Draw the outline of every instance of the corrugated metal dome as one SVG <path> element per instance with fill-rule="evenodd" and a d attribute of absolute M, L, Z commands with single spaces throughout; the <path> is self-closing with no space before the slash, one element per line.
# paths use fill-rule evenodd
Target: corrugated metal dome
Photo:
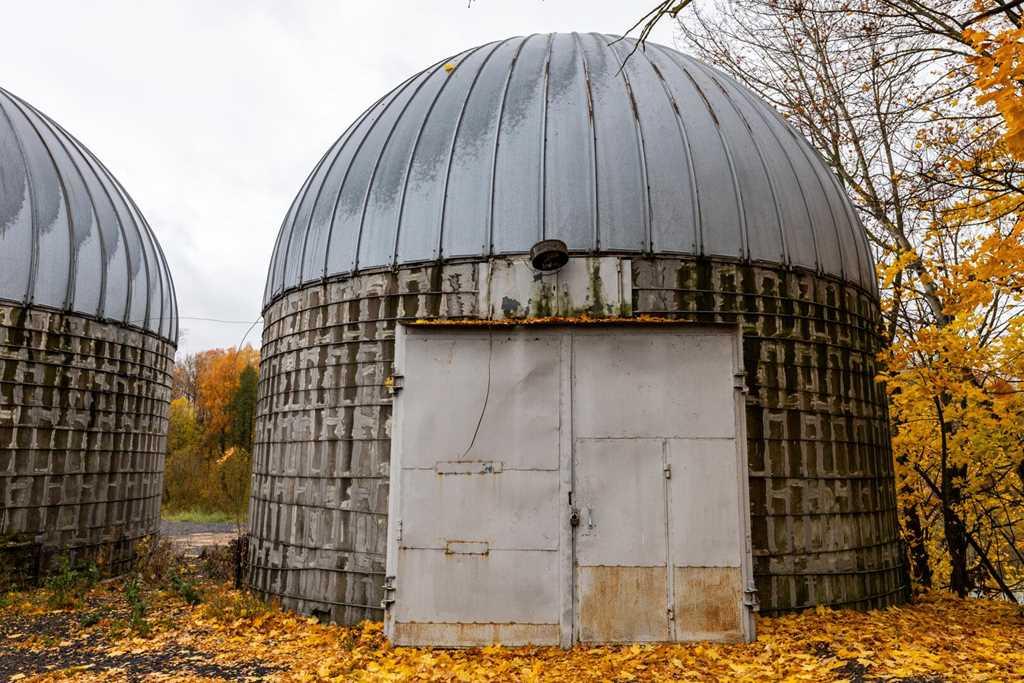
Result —
<path fill-rule="evenodd" d="M 177 306 L 173 284 L 162 250 L 134 202 L 98 159 L 66 130 L 23 100 L 0 88 L 0 299 L 26 305 L 41 306 L 144 329 L 176 344 L 178 336 Z"/>
<path fill-rule="evenodd" d="M 559 238 L 578 253 L 650 253 L 702 255 L 802 267 L 877 291 L 872 259 L 864 230 L 836 179 L 809 144 L 756 95 L 721 72 L 664 46 L 649 43 L 619 68 L 636 43 L 600 34 L 547 34 L 488 43 L 439 62 L 402 83 L 363 113 L 321 159 L 288 211 L 276 243 L 264 298 L 267 305 L 285 291 L 326 278 L 400 264 L 526 252 L 541 238 Z"/>

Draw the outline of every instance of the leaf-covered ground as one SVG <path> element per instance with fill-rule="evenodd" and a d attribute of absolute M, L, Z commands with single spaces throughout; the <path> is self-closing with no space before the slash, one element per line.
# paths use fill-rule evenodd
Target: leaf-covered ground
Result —
<path fill-rule="evenodd" d="M 758 622 L 759 638 L 755 644 L 726 646 L 700 645 L 577 648 L 567 652 L 552 648 L 487 648 L 462 651 L 390 648 L 376 623 L 350 628 L 326 625 L 274 609 L 217 581 L 182 579 L 175 573 L 135 590 L 124 580 L 110 581 L 71 593 L 59 587 L 6 595 L 0 604 L 0 680 L 35 681 L 207 680 L 350 681 L 560 681 L 759 680 L 828 681 L 844 680 L 955 681 L 1024 681 L 1024 617 L 1020 609 L 1006 603 L 976 600 L 964 601 L 941 595 L 924 596 L 911 606 L 868 613 L 822 609 L 782 618 L 761 618 Z"/>

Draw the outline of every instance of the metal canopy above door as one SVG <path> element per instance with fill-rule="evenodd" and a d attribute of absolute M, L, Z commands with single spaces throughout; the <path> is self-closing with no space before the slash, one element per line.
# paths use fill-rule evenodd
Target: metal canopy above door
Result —
<path fill-rule="evenodd" d="M 701 640 L 748 641 L 754 638 L 753 608 L 739 332 L 734 327 L 685 324 L 592 324 L 506 327 L 401 325 L 397 331 L 385 622 L 387 634 L 398 645 L 473 646 L 499 642 L 508 645 Z"/>

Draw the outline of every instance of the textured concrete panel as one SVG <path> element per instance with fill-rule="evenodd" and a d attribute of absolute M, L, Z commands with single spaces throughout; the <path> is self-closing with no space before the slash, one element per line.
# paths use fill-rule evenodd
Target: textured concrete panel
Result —
<path fill-rule="evenodd" d="M 113 572 L 124 570 L 133 558 L 135 543 L 158 530 L 174 346 L 152 335 L 72 315 L 0 304 L 0 536 L 13 535 L 43 546 L 43 555 L 51 564 L 57 555 L 97 560 Z"/>

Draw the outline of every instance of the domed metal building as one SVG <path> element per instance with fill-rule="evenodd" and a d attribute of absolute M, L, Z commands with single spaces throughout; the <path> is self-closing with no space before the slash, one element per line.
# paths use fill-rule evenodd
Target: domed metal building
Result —
<path fill-rule="evenodd" d="M 149 226 L 123 188 L 90 151 L 59 125 L 26 102 L 0 88 L 0 531 L 7 570 L 45 570 L 61 556 L 73 561 L 99 561 L 109 573 L 121 571 L 131 562 L 136 542 L 158 531 L 171 373 L 178 331 L 175 292 L 164 256 Z"/>
<path fill-rule="evenodd" d="M 364 112 L 320 160 L 289 209 L 274 248 L 265 294 L 265 322 L 251 507 L 251 583 L 289 607 L 347 623 L 381 617 L 385 589 L 389 472 L 392 458 L 395 340 L 400 321 L 565 316 L 657 318 L 732 326 L 742 331 L 742 366 L 748 391 L 744 403 L 753 574 L 761 610 L 775 613 L 817 605 L 877 607 L 900 602 L 907 588 L 902 564 L 884 391 L 874 380 L 881 317 L 873 263 L 865 233 L 840 185 L 814 150 L 764 102 L 727 76 L 672 49 L 648 43 L 621 66 L 635 43 L 597 34 L 555 34 L 513 38 L 467 50 L 409 78 Z M 541 240 L 562 240 L 571 258 L 563 269 L 549 273 L 532 268 L 528 253 Z M 451 386 L 436 389 L 434 420 L 444 425 L 460 401 Z"/>

